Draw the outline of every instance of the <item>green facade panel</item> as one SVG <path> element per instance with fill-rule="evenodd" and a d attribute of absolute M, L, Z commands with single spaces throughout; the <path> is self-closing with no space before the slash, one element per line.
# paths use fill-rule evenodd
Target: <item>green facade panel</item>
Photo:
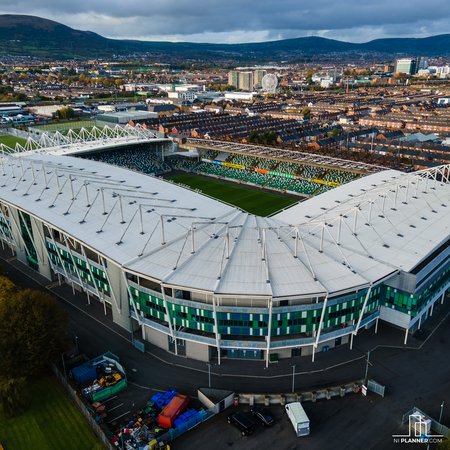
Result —
<path fill-rule="evenodd" d="M 33 234 L 31 220 L 30 216 L 26 213 L 19 212 L 20 231 L 22 238 L 27 250 L 26 258 L 28 262 L 29 266 L 35 270 L 39 270 L 39 263 L 37 253 L 33 241 Z"/>
<path fill-rule="evenodd" d="M 218 333 L 224 336 L 251 336 L 260 337 L 267 336 L 269 318 L 268 314 L 234 312 L 232 307 L 229 312 L 217 311 Z M 273 309 L 271 331 L 271 336 L 280 336 L 300 334 L 306 334 L 311 335 L 318 328 L 322 312 L 323 304 L 318 304 L 316 308 L 299 311 L 277 313 L 275 308 Z M 172 326 L 173 325 L 197 332 L 214 333 L 214 316 L 211 310 L 198 308 L 174 303 L 174 299 L 170 298 L 166 300 Z M 324 317 L 324 331 L 358 320 L 367 292 L 366 290 L 339 299 L 339 303 L 332 303 L 327 307 Z M 162 295 L 158 297 L 158 293 L 150 294 L 133 286 L 129 288 L 137 309 L 147 319 L 155 318 L 167 324 Z M 372 313 L 378 308 L 381 292 L 379 287 L 371 291 L 365 310 L 364 315 Z"/>
<path fill-rule="evenodd" d="M 49 257 L 53 265 L 67 271 L 69 273 L 78 279 L 78 275 L 88 284 L 93 287 L 96 286 L 98 290 L 108 296 L 110 296 L 110 286 L 105 272 L 94 265 L 90 263 L 90 271 L 86 261 L 74 254 L 72 258 L 69 252 L 58 246 L 56 246 L 47 240 L 46 245 Z M 61 262 L 63 263 L 64 267 L 61 267 Z M 93 279 L 90 272 L 92 272 Z M 75 261 L 76 267 L 74 264 Z"/>
<path fill-rule="evenodd" d="M 415 317 L 423 308 L 427 304 L 431 297 L 435 295 L 441 288 L 449 282 L 450 274 L 450 267 L 447 267 L 426 286 L 426 288 L 416 295 L 407 293 L 398 289 L 388 286 L 384 286 L 384 305 L 410 315 L 411 317 Z"/>

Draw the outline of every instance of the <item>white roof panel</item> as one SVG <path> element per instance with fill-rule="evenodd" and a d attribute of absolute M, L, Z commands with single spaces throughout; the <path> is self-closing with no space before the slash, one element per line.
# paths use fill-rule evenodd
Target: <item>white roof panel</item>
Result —
<path fill-rule="evenodd" d="M 196 290 L 214 292 L 218 295 L 292 297 L 334 295 L 374 283 L 399 270 L 410 271 L 449 236 L 450 218 L 450 192 L 447 167 L 408 174 L 395 171 L 386 171 L 365 177 L 294 206 L 270 218 L 256 217 L 226 204 L 160 179 L 102 163 L 72 157 L 39 153 L 22 157 L 1 156 L 2 170 L 0 200 L 12 204 L 64 232 L 128 270 L 171 285 Z"/>

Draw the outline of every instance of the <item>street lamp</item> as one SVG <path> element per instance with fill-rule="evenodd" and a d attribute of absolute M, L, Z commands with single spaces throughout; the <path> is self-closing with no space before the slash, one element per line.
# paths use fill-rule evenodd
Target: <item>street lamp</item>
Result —
<path fill-rule="evenodd" d="M 443 400 L 440 406 L 440 412 L 439 419 L 439 423 L 441 423 L 443 411 L 444 403 L 444 402 Z"/>
<path fill-rule="evenodd" d="M 370 362 L 370 351 L 371 353 L 370 349 L 367 353 L 366 365 L 365 372 L 364 382 L 367 384 L 368 375 L 369 365 L 372 366 L 372 364 Z"/>
<path fill-rule="evenodd" d="M 292 372 L 292 393 L 294 393 L 295 389 L 295 370 L 296 366 L 294 364 L 292 367 L 293 371 Z"/>
<path fill-rule="evenodd" d="M 76 349 L 77 355 L 79 354 L 79 350 L 78 337 L 76 334 L 75 337 Z"/>
<path fill-rule="evenodd" d="M 211 364 L 209 363 L 207 363 L 208 369 L 208 385 L 210 389 L 211 387 Z"/>

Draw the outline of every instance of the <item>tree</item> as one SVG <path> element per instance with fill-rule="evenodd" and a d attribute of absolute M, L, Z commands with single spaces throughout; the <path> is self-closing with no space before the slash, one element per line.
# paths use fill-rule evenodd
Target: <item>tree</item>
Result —
<path fill-rule="evenodd" d="M 0 304 L 7 299 L 15 294 L 16 288 L 14 284 L 10 279 L 5 276 L 0 276 Z"/>
<path fill-rule="evenodd" d="M 450 450 L 450 437 L 447 437 L 449 438 L 443 440 L 437 447 L 438 450 Z"/>
<path fill-rule="evenodd" d="M 27 403 L 26 388 L 26 381 L 25 377 L 20 377 L 18 378 L 12 378 L 4 379 L 0 378 L 0 409 L 4 416 L 9 417 L 17 416 L 24 412 Z"/>
<path fill-rule="evenodd" d="M 248 142 L 251 143 L 258 143 L 259 141 L 259 135 L 257 131 L 256 130 L 252 130 L 254 131 L 251 131 L 248 137 Z"/>
<path fill-rule="evenodd" d="M 306 107 L 302 109 L 301 112 L 303 115 L 305 119 L 309 119 L 311 116 L 311 109 L 307 107 Z"/>
<path fill-rule="evenodd" d="M 314 74 L 314 70 L 307 70 L 305 74 L 306 76 L 306 81 L 308 85 L 312 85 L 313 83 L 312 78 Z"/>
<path fill-rule="evenodd" d="M 69 119 L 74 117 L 75 115 L 74 110 L 70 107 L 63 107 L 55 112 L 55 116 L 59 119 Z"/>
<path fill-rule="evenodd" d="M 276 143 L 278 136 L 278 134 L 274 131 L 268 131 L 270 130 L 263 132 L 262 138 L 261 140 L 263 144 L 269 145 L 273 145 Z"/>
<path fill-rule="evenodd" d="M 55 299 L 46 293 L 25 289 L 0 300 L 0 356 L 0 376 L 7 378 L 13 378 L 33 375 L 45 369 L 50 363 L 58 358 L 65 346 L 67 327 L 67 316 Z"/>
<path fill-rule="evenodd" d="M 274 131 L 266 130 L 263 134 L 259 134 L 256 130 L 254 130 L 249 134 L 248 138 L 248 142 L 251 143 L 255 143 L 263 145 L 274 145 L 277 141 L 278 137 L 278 133 Z"/>
<path fill-rule="evenodd" d="M 331 132 L 331 137 L 336 137 L 340 135 L 341 131 L 342 130 L 338 127 L 335 127 Z"/>

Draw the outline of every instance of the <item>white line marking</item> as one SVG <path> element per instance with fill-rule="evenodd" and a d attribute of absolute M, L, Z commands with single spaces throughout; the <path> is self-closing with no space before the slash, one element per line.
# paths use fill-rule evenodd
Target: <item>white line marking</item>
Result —
<path fill-rule="evenodd" d="M 113 419 L 108 422 L 109 424 L 126 415 L 130 413 L 130 411 L 128 411 L 122 414 L 123 415 L 117 416 L 117 417 Z"/>
<path fill-rule="evenodd" d="M 124 405 L 124 403 L 122 403 L 114 407 L 109 409 L 108 411 L 110 412 Z"/>

